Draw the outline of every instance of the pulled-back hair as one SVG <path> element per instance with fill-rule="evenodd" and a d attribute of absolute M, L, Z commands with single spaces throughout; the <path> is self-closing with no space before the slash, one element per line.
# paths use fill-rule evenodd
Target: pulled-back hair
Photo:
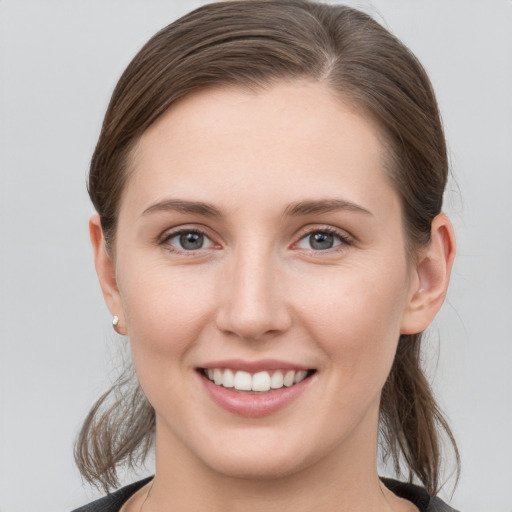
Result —
<path fill-rule="evenodd" d="M 161 30 L 141 49 L 122 75 L 113 93 L 91 163 L 88 188 L 91 199 L 100 217 L 107 249 L 114 251 L 116 227 L 121 195 L 129 176 L 130 154 L 142 134 L 178 99 L 197 89 L 214 86 L 233 85 L 255 89 L 269 86 L 278 81 L 306 80 L 325 83 L 339 96 L 376 122 L 383 134 L 388 163 L 387 171 L 401 199 L 403 219 L 410 254 L 430 241 L 431 221 L 441 210 L 448 169 L 445 140 L 435 97 L 429 80 L 420 63 L 403 44 L 369 16 L 350 7 L 326 5 L 300 0 L 240 0 L 206 5 L 190 13 Z M 418 479 L 433 494 L 439 489 L 443 431 L 453 446 L 458 468 L 459 457 L 453 435 L 436 402 L 421 367 L 421 333 L 401 336 L 393 366 L 382 393 L 380 412 L 380 439 L 383 453 L 392 459 L 397 473 L 407 469 L 410 479 Z M 85 479 L 107 489 L 118 485 L 116 469 L 123 464 L 144 460 L 152 444 L 155 427 L 155 412 L 132 377 L 124 376 L 98 400 L 87 417 L 77 440 L 75 458 Z"/>

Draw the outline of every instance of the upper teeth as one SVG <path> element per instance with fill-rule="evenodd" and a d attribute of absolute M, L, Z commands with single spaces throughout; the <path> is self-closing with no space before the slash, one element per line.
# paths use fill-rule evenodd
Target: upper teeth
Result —
<path fill-rule="evenodd" d="M 306 377 L 308 372 L 305 370 L 290 370 L 286 371 L 278 370 L 273 372 L 263 371 L 253 374 L 243 371 L 236 371 L 229 369 L 210 368 L 206 370 L 207 377 L 216 384 L 228 388 L 234 388 L 241 391 L 267 391 L 271 389 L 279 389 L 284 386 L 289 387 L 302 381 Z"/>

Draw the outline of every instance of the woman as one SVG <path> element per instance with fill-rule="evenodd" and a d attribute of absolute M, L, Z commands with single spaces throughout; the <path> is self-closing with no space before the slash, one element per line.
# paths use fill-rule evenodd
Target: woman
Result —
<path fill-rule="evenodd" d="M 440 485 L 440 430 L 456 445 L 419 365 L 421 333 L 431 323 L 445 296 L 455 252 L 453 228 L 441 210 L 448 169 L 444 137 L 433 90 L 421 65 L 403 45 L 368 16 L 350 8 L 287 0 L 226 2 L 202 7 L 163 29 L 150 40 L 129 65 L 115 89 L 91 164 L 88 192 L 98 213 L 89 221 L 97 273 L 117 333 L 128 336 L 138 385 L 120 392 L 125 380 L 99 400 L 86 420 L 77 444 L 76 457 L 84 478 L 109 490 L 117 485 L 116 466 L 144 459 L 154 440 L 156 460 L 155 476 L 120 490 L 79 511 L 264 510 L 438 511 L 451 509 L 434 496 Z M 376 467 L 379 447 L 423 487 L 379 478 Z"/>

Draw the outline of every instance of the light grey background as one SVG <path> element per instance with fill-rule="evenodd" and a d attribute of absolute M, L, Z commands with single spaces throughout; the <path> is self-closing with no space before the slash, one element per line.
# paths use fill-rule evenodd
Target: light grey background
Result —
<path fill-rule="evenodd" d="M 87 220 L 92 211 L 85 190 L 85 176 L 107 102 L 117 78 L 138 48 L 159 28 L 202 2 L 151 0 L 0 0 L 1 87 L 0 104 L 1 223 L 0 308 L 0 512 L 65 512 L 91 499 L 95 494 L 83 486 L 72 460 L 73 439 L 90 404 L 107 386 L 118 361 L 118 346 L 124 342 L 110 331 L 110 319 L 97 285 L 88 241 Z M 436 88 L 444 119 L 456 183 L 451 183 L 445 206 L 456 227 L 459 250 L 448 301 L 432 330 L 429 362 L 435 387 L 452 424 L 461 450 L 464 470 L 452 503 L 464 512 L 512 512 L 512 267 L 512 2 L 508 0 L 423 0 L 409 1 L 350 2 L 370 12 L 407 43 L 425 65 Z"/>

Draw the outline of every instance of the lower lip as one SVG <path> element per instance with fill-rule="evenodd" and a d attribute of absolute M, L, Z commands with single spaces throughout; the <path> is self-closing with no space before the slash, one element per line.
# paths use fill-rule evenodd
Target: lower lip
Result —
<path fill-rule="evenodd" d="M 204 376 L 199 374 L 201 380 L 208 394 L 217 405 L 229 412 L 241 416 L 254 418 L 266 416 L 275 413 L 289 405 L 293 401 L 304 391 L 311 381 L 314 376 L 309 376 L 301 382 L 290 387 L 286 387 L 259 394 L 251 394 L 234 391 L 233 388 L 227 388 L 215 384 Z"/>

